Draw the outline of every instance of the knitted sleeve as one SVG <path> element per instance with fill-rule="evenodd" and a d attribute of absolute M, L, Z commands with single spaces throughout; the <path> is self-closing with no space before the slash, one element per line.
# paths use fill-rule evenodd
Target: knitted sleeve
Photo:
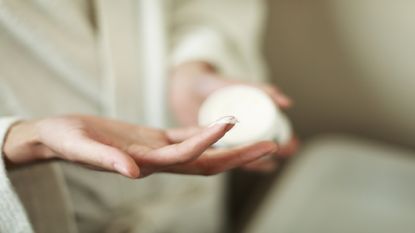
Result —
<path fill-rule="evenodd" d="M 4 163 L 2 150 L 1 150 L 0 167 L 0 233 L 29 233 L 33 232 L 32 228 L 29 221 L 24 209 L 17 195 L 14 191 L 10 181 L 7 176 L 7 172 Z M 10 127 L 20 119 L 16 118 L 4 118 L 0 117 L 0 148 L 2 149 L 5 138 Z"/>
<path fill-rule="evenodd" d="M 172 65 L 176 65 L 190 61 L 204 61 L 209 63 L 215 67 L 220 72 L 229 77 L 234 77 L 240 80 L 251 81 L 265 81 L 267 77 L 267 73 L 262 52 L 262 45 L 266 15 L 266 3 L 262 0 L 211 0 L 207 1 L 199 0 L 176 0 L 172 8 L 170 25 L 172 34 L 171 51 L 171 61 Z"/>

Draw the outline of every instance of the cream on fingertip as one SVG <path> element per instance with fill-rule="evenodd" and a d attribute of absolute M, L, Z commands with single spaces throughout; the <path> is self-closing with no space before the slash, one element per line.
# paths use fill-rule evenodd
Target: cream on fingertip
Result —
<path fill-rule="evenodd" d="M 211 127 L 215 125 L 222 124 L 229 124 L 234 125 L 239 122 L 236 117 L 232 116 L 224 116 L 216 120 L 210 124 L 209 125 L 208 127 Z"/>

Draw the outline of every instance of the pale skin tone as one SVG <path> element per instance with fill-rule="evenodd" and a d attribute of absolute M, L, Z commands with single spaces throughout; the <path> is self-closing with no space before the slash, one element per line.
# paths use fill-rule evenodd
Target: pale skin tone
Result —
<path fill-rule="evenodd" d="M 10 129 L 2 149 L 9 166 L 17 166 L 33 162 L 59 159 L 85 165 L 94 169 L 115 172 L 130 178 L 141 178 L 159 172 L 199 175 L 213 175 L 238 167 L 258 171 L 269 171 L 274 169 L 276 164 L 270 155 L 286 155 L 294 152 L 296 145 L 295 140 L 277 153 L 279 146 L 273 142 L 265 141 L 233 148 L 223 149 L 217 149 L 210 147 L 234 127 L 233 118 L 229 117 L 209 127 L 194 127 L 198 107 L 207 95 L 222 86 L 231 85 L 233 81 L 227 81 L 219 76 L 206 63 L 194 62 L 177 67 L 173 72 L 170 92 L 172 96 L 172 109 L 176 114 L 178 121 L 187 126 L 182 128 L 163 130 L 130 124 L 112 119 L 94 116 L 77 115 L 61 116 L 23 121 L 16 124 Z M 257 86 L 266 91 L 281 105 L 287 107 L 291 104 L 290 100 L 269 86 Z"/>

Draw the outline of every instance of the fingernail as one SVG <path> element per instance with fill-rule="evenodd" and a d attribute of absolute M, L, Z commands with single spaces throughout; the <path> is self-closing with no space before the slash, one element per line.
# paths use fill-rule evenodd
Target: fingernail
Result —
<path fill-rule="evenodd" d="M 208 127 L 212 127 L 219 124 L 227 124 L 234 125 L 239 122 L 236 117 L 232 116 L 225 116 L 223 117 L 222 117 L 211 123 Z"/>
<path fill-rule="evenodd" d="M 118 163 L 114 163 L 113 165 L 114 169 L 120 173 L 120 174 L 130 177 L 131 175 L 127 168 L 128 167 L 122 166 L 122 165 Z"/>

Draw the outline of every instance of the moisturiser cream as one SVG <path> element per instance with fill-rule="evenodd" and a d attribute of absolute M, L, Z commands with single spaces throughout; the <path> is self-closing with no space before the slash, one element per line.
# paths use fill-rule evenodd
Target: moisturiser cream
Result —
<path fill-rule="evenodd" d="M 237 86 L 225 87 L 220 89 L 211 94 L 204 102 L 201 107 L 199 113 L 199 124 L 205 126 L 217 119 L 223 116 L 234 116 L 238 119 L 239 123 L 220 140 L 216 145 L 225 147 L 236 146 L 266 140 L 274 140 L 280 144 L 286 144 L 292 137 L 290 122 L 266 93 L 257 88 L 245 85 L 235 85 Z"/>

